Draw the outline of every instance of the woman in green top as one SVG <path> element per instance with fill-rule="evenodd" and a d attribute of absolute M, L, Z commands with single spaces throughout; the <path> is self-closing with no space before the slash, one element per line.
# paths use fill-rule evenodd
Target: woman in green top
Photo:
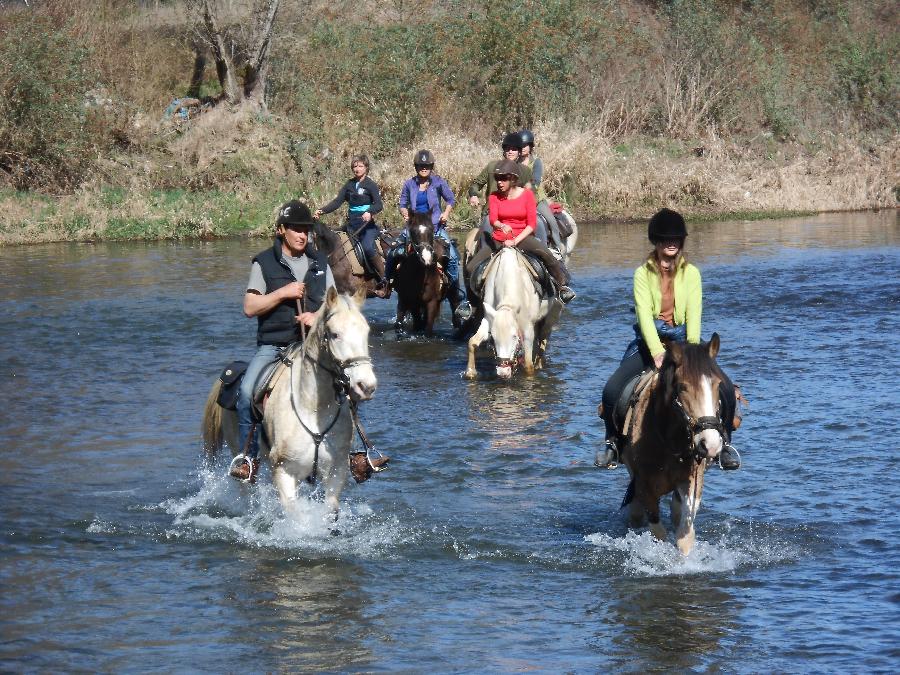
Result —
<path fill-rule="evenodd" d="M 595 465 L 614 469 L 618 461 L 617 433 L 613 419 L 615 406 L 627 383 L 646 369 L 662 367 L 666 350 L 662 341 L 700 343 L 702 304 L 702 283 L 699 269 L 686 261 L 683 252 L 687 231 L 683 216 L 665 207 L 651 218 L 648 228 L 648 236 L 654 247 L 645 262 L 635 270 L 633 283 L 636 321 L 634 328 L 637 337 L 628 347 L 618 368 L 608 381 L 602 394 L 603 416 L 606 429 L 605 447 L 598 451 Z M 740 455 L 730 443 L 736 405 L 734 386 L 723 372 L 720 393 L 722 417 L 727 437 L 719 457 L 722 468 L 732 470 L 740 467 Z"/>

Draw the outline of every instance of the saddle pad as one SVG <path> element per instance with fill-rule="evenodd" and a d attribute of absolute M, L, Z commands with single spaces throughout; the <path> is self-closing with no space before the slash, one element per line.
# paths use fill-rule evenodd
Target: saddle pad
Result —
<path fill-rule="evenodd" d="M 363 276 L 365 271 L 360 261 L 355 247 L 348 234 L 344 230 L 336 233 L 339 240 L 341 251 L 341 255 L 345 256 L 349 262 L 351 267 L 351 273 L 356 276 Z"/>
<path fill-rule="evenodd" d="M 649 368 L 627 383 L 616 405 L 614 420 L 622 423 L 617 425 L 622 432 L 622 436 L 630 436 L 632 418 L 634 409 L 640 396 L 657 377 L 659 371 Z"/>

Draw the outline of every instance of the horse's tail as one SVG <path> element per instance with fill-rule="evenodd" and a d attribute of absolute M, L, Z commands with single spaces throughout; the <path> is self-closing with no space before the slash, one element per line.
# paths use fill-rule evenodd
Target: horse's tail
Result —
<path fill-rule="evenodd" d="M 217 401 L 221 389 L 222 383 L 220 379 L 216 378 L 205 404 L 202 425 L 202 437 L 204 450 L 211 456 L 215 455 L 222 447 L 224 443 L 222 417 L 222 408 Z"/>

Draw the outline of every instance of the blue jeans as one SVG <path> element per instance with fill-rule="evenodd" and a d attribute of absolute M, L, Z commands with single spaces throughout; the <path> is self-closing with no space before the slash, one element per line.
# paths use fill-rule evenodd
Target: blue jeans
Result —
<path fill-rule="evenodd" d="M 675 342 L 686 342 L 686 325 L 670 326 L 660 319 L 653 319 L 660 338 Z M 636 337 L 627 347 L 621 361 L 623 361 L 628 358 L 638 351 L 643 341 L 639 324 L 635 323 L 633 327 Z"/>
<path fill-rule="evenodd" d="M 380 274 L 380 269 L 379 260 L 381 256 L 377 248 L 377 241 L 379 234 L 379 229 L 374 219 L 371 219 L 367 224 L 363 221 L 361 215 L 351 213 L 348 217 L 348 223 L 345 229 L 349 233 L 355 234 L 358 239 L 365 254 L 376 275 Z"/>
<path fill-rule="evenodd" d="M 263 369 L 269 364 L 277 360 L 281 354 L 283 348 L 275 345 L 264 345 L 260 346 L 248 365 L 241 382 L 237 403 L 237 409 L 239 436 L 239 451 L 243 450 L 253 423 L 252 414 L 252 405 L 253 389 L 257 379 Z M 258 439 L 259 431 L 257 427 L 246 452 L 247 456 L 256 457 L 259 451 Z"/>

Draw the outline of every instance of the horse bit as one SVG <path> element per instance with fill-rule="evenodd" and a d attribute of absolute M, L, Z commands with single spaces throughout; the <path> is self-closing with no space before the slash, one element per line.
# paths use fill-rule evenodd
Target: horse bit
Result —
<path fill-rule="evenodd" d="M 673 405 L 681 414 L 686 425 L 687 439 L 687 444 L 691 449 L 691 453 L 698 464 L 702 462 L 706 458 L 706 454 L 698 449 L 698 445 L 693 442 L 694 436 L 706 430 L 713 430 L 718 431 L 724 442 L 725 435 L 724 430 L 724 425 L 720 416 L 702 416 L 698 418 L 694 418 L 685 408 L 677 393 L 673 399 Z"/>

